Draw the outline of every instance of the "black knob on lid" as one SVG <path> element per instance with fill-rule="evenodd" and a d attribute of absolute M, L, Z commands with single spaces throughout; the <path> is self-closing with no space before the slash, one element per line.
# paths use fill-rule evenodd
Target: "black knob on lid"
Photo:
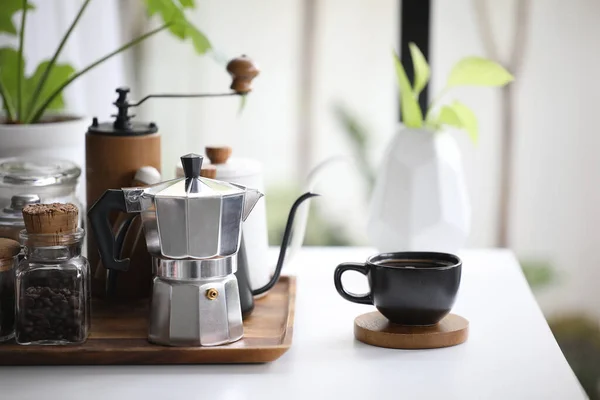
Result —
<path fill-rule="evenodd" d="M 202 167 L 203 157 L 197 154 L 191 153 L 186 155 L 185 155 L 180 158 L 182 163 L 183 171 L 186 179 L 192 178 L 196 178 L 200 177 L 201 167 Z"/>
<path fill-rule="evenodd" d="M 127 95 L 130 90 L 126 87 L 120 87 L 115 90 L 118 94 L 118 98 L 113 104 L 117 107 L 118 111 L 116 115 L 112 115 L 116 118 L 113 124 L 114 129 L 119 130 L 127 130 L 131 128 L 130 120 L 133 116 L 128 114 L 129 104 L 127 99 Z"/>

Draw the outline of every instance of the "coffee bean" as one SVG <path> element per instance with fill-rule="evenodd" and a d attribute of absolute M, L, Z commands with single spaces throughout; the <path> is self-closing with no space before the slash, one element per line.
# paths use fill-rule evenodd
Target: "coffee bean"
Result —
<path fill-rule="evenodd" d="M 79 299 L 76 297 L 75 296 L 71 296 L 69 299 L 69 304 L 74 308 L 78 308 L 79 306 Z"/>

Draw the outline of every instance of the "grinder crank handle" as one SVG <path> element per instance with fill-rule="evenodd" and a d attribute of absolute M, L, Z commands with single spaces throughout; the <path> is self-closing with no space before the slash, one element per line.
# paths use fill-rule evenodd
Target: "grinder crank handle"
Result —
<path fill-rule="evenodd" d="M 125 201 L 124 191 L 116 189 L 109 189 L 103 194 L 89 210 L 88 215 L 92 229 L 104 267 L 109 270 L 120 271 L 127 271 L 129 266 L 130 259 L 120 259 L 117 250 L 121 249 L 125 235 L 119 235 L 115 238 L 109 217 L 111 212 L 116 210 L 126 213 L 128 212 Z"/>

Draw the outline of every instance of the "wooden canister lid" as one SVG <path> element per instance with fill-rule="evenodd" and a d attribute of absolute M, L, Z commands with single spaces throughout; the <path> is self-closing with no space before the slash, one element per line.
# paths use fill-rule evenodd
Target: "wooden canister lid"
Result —
<path fill-rule="evenodd" d="M 5 259 L 12 259 L 20 253 L 21 247 L 18 241 L 6 238 L 0 238 L 0 259 L 4 260 Z"/>
<path fill-rule="evenodd" d="M 33 204 L 26 206 L 23 210 L 23 217 L 26 229 L 28 234 L 48 234 L 71 233 L 77 229 L 78 221 L 78 209 L 74 204 L 68 203 L 54 203 L 50 204 Z"/>
<path fill-rule="evenodd" d="M 213 165 L 203 165 L 201 169 L 200 176 L 207 178 L 214 179 L 216 179 L 217 171 L 216 167 Z"/>
<path fill-rule="evenodd" d="M 230 156 L 232 152 L 232 148 L 228 146 L 206 146 L 205 149 L 206 154 L 212 164 L 222 164 L 226 163 Z"/>

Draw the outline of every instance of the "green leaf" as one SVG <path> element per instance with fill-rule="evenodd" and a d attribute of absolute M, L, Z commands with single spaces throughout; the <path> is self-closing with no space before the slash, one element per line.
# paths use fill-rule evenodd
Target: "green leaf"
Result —
<path fill-rule="evenodd" d="M 478 122 L 476 117 L 473 111 L 468 107 L 462 103 L 456 101 L 451 105 L 460 120 L 463 122 L 463 126 L 473 143 L 477 144 L 479 139 Z"/>
<path fill-rule="evenodd" d="M 182 7 L 183 8 L 187 8 L 194 9 L 195 7 L 194 0 L 179 0 L 179 2 Z"/>
<path fill-rule="evenodd" d="M 531 288 L 534 289 L 548 285 L 556 278 L 556 272 L 551 262 L 546 260 L 534 259 L 528 260 L 519 260 L 524 274 Z"/>
<path fill-rule="evenodd" d="M 10 48 L 0 48 L 0 79 L 3 83 L 6 94 L 3 99 L 3 108 L 6 110 L 10 108 L 16 109 L 17 89 L 17 76 L 21 76 L 23 79 L 24 73 L 24 62 L 21 62 L 21 70 L 18 72 L 18 60 L 19 56 L 17 50 Z"/>
<path fill-rule="evenodd" d="M 449 105 L 442 106 L 436 122 L 439 125 L 448 125 L 465 130 L 474 144 L 478 142 L 478 122 L 473 112 L 465 105 L 457 101 Z"/>
<path fill-rule="evenodd" d="M 333 110 L 338 121 L 342 127 L 353 148 L 353 152 L 359 167 L 358 170 L 364 179 L 368 187 L 366 193 L 370 196 L 375 180 L 375 172 L 370 164 L 368 150 L 369 132 L 357 115 L 348 108 L 339 102 L 335 105 Z"/>
<path fill-rule="evenodd" d="M 466 57 L 458 62 L 453 68 L 448 79 L 447 87 L 466 86 L 489 86 L 487 87 L 503 86 L 515 79 L 507 70 L 497 63 L 487 59 L 479 57 Z"/>
<path fill-rule="evenodd" d="M 442 106 L 441 108 L 436 122 L 440 125 L 448 125 L 459 128 L 463 128 L 462 122 L 456 113 L 451 106 Z"/>
<path fill-rule="evenodd" d="M 183 40 L 190 39 L 195 49 L 198 54 L 204 54 L 211 48 L 211 44 L 204 34 L 199 30 L 190 22 L 186 18 L 183 9 L 188 8 L 193 8 L 195 3 L 191 0 L 145 0 L 148 15 L 151 16 L 158 14 L 165 24 L 169 24 L 169 31 L 177 37 Z"/>
<path fill-rule="evenodd" d="M 247 96 L 248 95 L 244 94 L 242 96 L 241 94 L 240 105 L 238 111 L 238 115 L 241 115 L 243 111 L 245 108 L 247 101 Z"/>
<path fill-rule="evenodd" d="M 414 93 L 417 98 L 428 82 L 430 77 L 430 69 L 428 64 L 424 56 L 416 44 L 410 41 L 409 47 L 415 75 L 414 84 Z"/>
<path fill-rule="evenodd" d="M 56 63 L 48 75 L 45 85 L 39 97 L 39 104 L 43 103 L 50 95 L 75 73 L 75 69 L 71 66 L 67 64 L 62 64 Z M 33 75 L 25 80 L 24 91 L 24 97 L 26 101 L 29 101 L 45 71 L 50 61 L 48 60 L 39 64 Z M 63 95 L 61 93 L 50 102 L 47 109 L 54 110 L 58 110 L 64 107 Z"/>
<path fill-rule="evenodd" d="M 1 0 L 0 13 L 0 33 L 4 32 L 5 33 L 16 35 L 17 31 L 15 26 L 12 21 L 13 17 L 16 12 L 22 11 L 23 7 L 23 0 Z M 36 8 L 31 4 L 27 2 L 27 10 Z"/>
<path fill-rule="evenodd" d="M 211 45 L 207 37 L 200 31 L 196 27 L 192 25 L 188 22 L 187 26 L 188 34 L 192 41 L 193 45 L 195 49 L 198 54 L 203 54 L 207 52 L 211 47 Z"/>
<path fill-rule="evenodd" d="M 418 128 L 422 127 L 423 122 L 423 118 L 421 110 L 412 90 L 411 86 L 404 69 L 398 56 L 394 53 L 395 66 L 397 79 L 399 87 L 401 103 L 401 112 L 403 123 L 408 127 Z"/>
<path fill-rule="evenodd" d="M 17 74 L 18 58 L 18 53 L 15 49 L 9 48 L 0 48 L 0 79 L 4 85 L 9 98 L 14 102 L 17 98 L 17 82 L 16 78 Z M 40 96 L 40 102 L 43 102 L 55 90 L 75 72 L 74 68 L 66 64 L 56 64 L 48 76 L 46 84 Z M 30 101 L 37 85 L 50 61 L 44 61 L 38 65 L 32 76 L 28 77 L 24 77 L 24 69 L 25 61 L 21 63 L 22 68 L 20 72 L 23 82 L 23 101 L 25 105 Z M 62 94 L 53 99 L 48 108 L 56 110 L 64 107 Z M 4 104 L 4 109 L 15 105 Z"/>

